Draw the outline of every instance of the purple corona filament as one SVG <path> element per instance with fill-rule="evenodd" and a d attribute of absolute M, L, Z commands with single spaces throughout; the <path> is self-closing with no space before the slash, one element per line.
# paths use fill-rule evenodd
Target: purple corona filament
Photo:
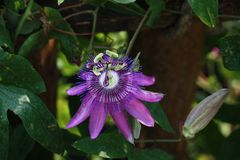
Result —
<path fill-rule="evenodd" d="M 158 102 L 163 98 L 164 94 L 143 90 L 142 87 L 154 84 L 156 78 L 147 76 L 140 72 L 133 69 L 135 65 L 133 60 L 127 57 L 118 57 L 117 54 L 107 50 L 105 54 L 101 53 L 86 62 L 85 67 L 79 72 L 78 76 L 81 81 L 81 83 L 67 90 L 67 94 L 71 96 L 80 95 L 84 94 L 81 106 L 67 125 L 67 128 L 71 128 L 77 126 L 89 117 L 89 127 L 90 137 L 93 139 L 97 138 L 104 125 L 107 115 L 110 115 L 121 132 L 129 142 L 133 143 L 134 141 L 131 129 L 128 123 L 126 116 L 127 113 L 135 118 L 144 125 L 150 127 L 154 127 L 154 121 L 148 109 L 143 104 L 141 101 L 154 102 Z"/>

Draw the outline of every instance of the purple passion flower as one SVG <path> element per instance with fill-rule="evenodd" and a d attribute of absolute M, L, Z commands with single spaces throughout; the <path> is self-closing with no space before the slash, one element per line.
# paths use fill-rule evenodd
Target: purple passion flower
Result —
<path fill-rule="evenodd" d="M 83 69 L 78 73 L 78 78 L 82 81 L 75 86 L 67 90 L 67 94 L 71 96 L 80 95 L 83 97 L 81 106 L 67 125 L 67 128 L 71 128 L 77 126 L 89 117 L 89 130 L 91 139 L 95 139 L 99 134 L 103 127 L 108 114 L 110 115 L 121 132 L 129 142 L 133 143 L 134 141 L 131 129 L 126 118 L 126 112 L 131 115 L 144 125 L 150 127 L 154 127 L 154 120 L 148 110 L 141 101 L 154 102 L 160 101 L 164 95 L 160 93 L 150 92 L 142 89 L 143 86 L 148 86 L 154 84 L 156 78 L 147 76 L 136 70 L 136 61 L 126 57 L 121 57 L 116 53 L 107 50 L 105 53 L 101 53 L 87 61 Z"/>

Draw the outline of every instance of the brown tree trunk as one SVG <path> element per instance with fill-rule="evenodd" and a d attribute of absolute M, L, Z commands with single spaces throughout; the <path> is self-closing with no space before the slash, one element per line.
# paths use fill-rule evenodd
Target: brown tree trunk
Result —
<path fill-rule="evenodd" d="M 201 66 L 203 49 L 204 35 L 204 28 L 199 21 L 193 21 L 188 30 L 181 35 L 170 37 L 166 37 L 166 34 L 163 34 L 161 30 L 157 29 L 147 30 L 142 31 L 135 43 L 134 53 L 140 51 L 141 53 L 140 60 L 145 74 L 156 76 L 156 84 L 152 88 L 152 90 L 167 94 L 166 95 L 161 103 L 172 125 L 176 132 L 176 135 L 171 135 L 164 132 L 158 127 L 152 128 L 153 129 L 145 128 L 143 130 L 143 135 L 144 139 L 160 139 L 181 137 L 180 130 L 179 128 L 184 121 L 190 109 L 194 94 L 195 82 Z M 182 160 L 186 159 L 186 144 L 183 139 L 180 143 L 154 143 L 147 147 L 160 147 L 173 154 L 177 160 Z"/>
<path fill-rule="evenodd" d="M 46 45 L 37 53 L 35 54 L 31 54 L 31 59 L 32 63 L 38 72 L 39 72 L 43 79 L 45 83 L 46 87 L 46 92 L 40 94 L 41 99 L 43 100 L 50 110 L 55 116 L 56 112 L 56 97 L 57 87 L 58 77 L 58 73 L 56 65 L 57 47 L 57 41 L 54 39 L 50 39 Z"/>

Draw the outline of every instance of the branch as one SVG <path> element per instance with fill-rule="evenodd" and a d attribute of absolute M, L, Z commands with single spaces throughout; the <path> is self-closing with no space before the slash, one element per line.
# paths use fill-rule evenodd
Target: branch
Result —
<path fill-rule="evenodd" d="M 82 3 L 79 3 L 71 5 L 64 7 L 59 8 L 59 11 L 63 11 L 66 10 L 80 7 L 84 5 L 83 1 Z"/>
<path fill-rule="evenodd" d="M 53 28 L 53 30 L 54 30 L 61 33 L 74 36 L 81 36 L 90 35 L 93 33 L 79 33 L 66 31 L 58 28 Z"/>
<path fill-rule="evenodd" d="M 181 141 L 180 137 L 179 139 L 153 139 L 139 140 L 134 141 L 137 143 L 176 143 L 181 142 Z"/>
<path fill-rule="evenodd" d="M 88 52 L 89 51 L 93 48 L 93 44 L 96 30 L 97 16 L 99 9 L 99 7 L 97 8 L 96 9 L 93 13 L 93 21 L 92 34 L 88 48 Z"/>
<path fill-rule="evenodd" d="M 126 55 L 129 55 L 135 41 L 144 23 L 147 18 L 149 13 L 150 13 L 150 9 L 148 9 L 145 14 L 138 26 L 132 38 L 129 43 L 129 45 L 126 52 Z"/>
<path fill-rule="evenodd" d="M 64 20 L 66 20 L 75 16 L 81 15 L 84 14 L 94 14 L 95 11 L 91 10 L 86 10 L 84 11 L 76 12 L 67 16 L 64 17 Z"/>

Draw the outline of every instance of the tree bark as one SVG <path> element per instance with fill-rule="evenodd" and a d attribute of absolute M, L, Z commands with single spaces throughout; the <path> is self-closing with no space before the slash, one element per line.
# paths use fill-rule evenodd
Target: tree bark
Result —
<path fill-rule="evenodd" d="M 43 100 L 50 110 L 55 116 L 56 112 L 56 102 L 58 75 L 58 71 L 56 66 L 57 48 L 57 41 L 54 39 L 50 39 L 46 45 L 35 54 L 31 54 L 30 60 L 31 58 L 32 63 L 38 72 L 39 72 L 43 79 L 45 83 L 46 87 L 46 92 L 40 94 L 41 99 Z"/>
<path fill-rule="evenodd" d="M 140 60 L 142 63 L 144 73 L 148 75 L 154 75 L 156 78 L 156 84 L 150 89 L 153 90 L 167 94 L 166 95 L 161 103 L 172 125 L 176 132 L 176 135 L 168 134 L 158 127 L 151 128 L 144 128 L 142 137 L 145 139 L 155 139 L 176 138 L 180 138 L 181 136 L 180 128 L 186 117 L 190 109 L 194 94 L 195 82 L 201 66 L 203 49 L 204 35 L 204 26 L 198 21 L 194 20 L 187 31 L 183 34 L 172 37 L 168 37 L 158 29 L 147 30 L 141 31 L 135 43 L 134 53 L 141 52 Z M 186 144 L 184 140 L 178 143 L 167 143 L 163 144 L 157 143 L 153 143 L 148 146 L 143 147 L 160 147 L 173 154 L 177 160 L 182 160 L 186 159 Z"/>

